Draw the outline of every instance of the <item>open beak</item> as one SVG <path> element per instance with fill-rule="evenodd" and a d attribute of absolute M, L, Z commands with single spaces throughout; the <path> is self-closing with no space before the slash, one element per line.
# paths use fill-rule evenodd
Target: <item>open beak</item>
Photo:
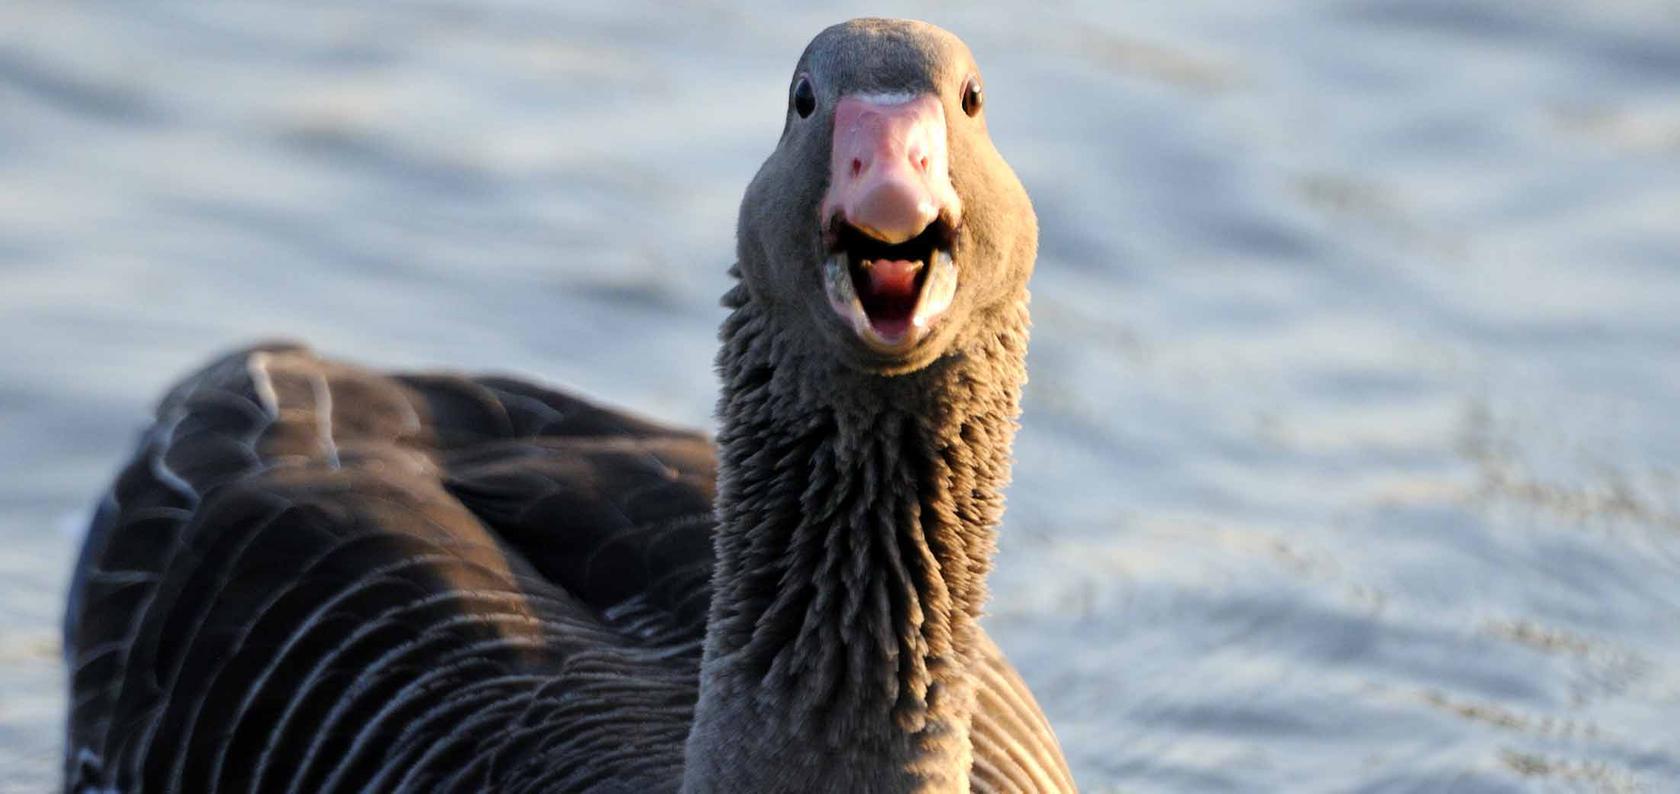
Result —
<path fill-rule="evenodd" d="M 868 346 L 882 353 L 905 353 L 921 340 L 950 306 L 958 282 L 951 248 L 962 207 L 950 180 L 944 110 L 936 95 L 912 96 L 845 96 L 836 105 L 829 186 L 820 209 L 830 253 L 824 264 L 825 287 L 830 304 Z"/>

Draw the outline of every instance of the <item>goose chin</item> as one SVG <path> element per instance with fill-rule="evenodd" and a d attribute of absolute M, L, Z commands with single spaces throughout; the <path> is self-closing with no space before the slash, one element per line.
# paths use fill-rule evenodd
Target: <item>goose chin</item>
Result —
<path fill-rule="evenodd" d="M 949 251 L 939 247 L 932 251 L 928 261 L 920 261 L 919 283 L 913 305 L 907 314 L 895 313 L 891 316 L 875 316 L 866 308 L 853 276 L 854 266 L 869 267 L 869 262 L 854 263 L 850 252 L 842 251 L 832 254 L 824 263 L 823 270 L 825 291 L 831 307 L 866 347 L 878 354 L 896 356 L 907 354 L 926 338 L 950 308 L 957 288 L 958 270 Z"/>

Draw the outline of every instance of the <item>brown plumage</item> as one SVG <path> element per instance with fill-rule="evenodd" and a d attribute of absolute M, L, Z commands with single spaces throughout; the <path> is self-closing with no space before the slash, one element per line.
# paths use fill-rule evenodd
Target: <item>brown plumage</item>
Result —
<path fill-rule="evenodd" d="M 738 284 L 725 299 L 718 444 L 569 396 L 512 379 L 374 373 L 277 344 L 227 355 L 175 388 L 97 515 L 76 574 L 66 626 L 73 699 L 66 752 L 66 791 L 1069 791 L 1073 786 L 1053 735 L 1023 684 L 979 626 L 1024 373 L 1027 285 L 1037 241 L 1031 205 L 971 109 L 979 75 L 961 42 L 927 24 L 863 19 L 824 31 L 796 67 L 783 139 L 748 190 L 740 212 Z M 836 134 L 865 148 L 843 201 Z M 928 229 L 908 241 L 857 237 L 884 228 Z M 836 133 L 833 109 L 844 101 L 862 122 Z M 944 152 L 906 148 L 905 141 L 944 141 Z M 954 279 L 948 307 L 938 297 L 942 277 Z"/>

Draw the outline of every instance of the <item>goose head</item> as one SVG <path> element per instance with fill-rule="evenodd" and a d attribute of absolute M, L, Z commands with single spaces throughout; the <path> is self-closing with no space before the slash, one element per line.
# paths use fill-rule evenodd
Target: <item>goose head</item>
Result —
<path fill-rule="evenodd" d="M 1025 189 L 989 139 L 984 83 L 970 51 L 956 36 L 930 24 L 908 20 L 858 19 L 826 29 L 807 46 L 788 84 L 785 124 L 778 144 L 749 186 L 741 207 L 738 234 L 740 275 L 756 301 L 767 308 L 780 337 L 797 339 L 805 355 L 827 356 L 852 369 L 885 376 L 914 371 L 998 333 L 1010 307 L 1023 304 L 1036 250 L 1036 221 Z"/>

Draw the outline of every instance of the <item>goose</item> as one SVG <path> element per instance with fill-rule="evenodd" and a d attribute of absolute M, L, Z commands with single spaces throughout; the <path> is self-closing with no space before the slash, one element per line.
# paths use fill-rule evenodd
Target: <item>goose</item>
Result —
<path fill-rule="evenodd" d="M 744 192 L 716 365 L 721 384 L 715 440 L 518 379 L 445 373 L 387 373 L 337 361 L 292 343 L 263 343 L 219 358 L 174 386 L 95 513 L 73 578 L 65 626 L 70 699 L 63 780 L 69 792 L 1065 792 L 1075 787 L 1053 732 L 1025 684 L 980 625 L 1019 413 L 1037 232 L 1029 197 L 988 136 L 981 79 L 969 50 L 955 35 L 922 22 L 861 18 L 822 30 L 797 61 L 779 143 Z"/>

